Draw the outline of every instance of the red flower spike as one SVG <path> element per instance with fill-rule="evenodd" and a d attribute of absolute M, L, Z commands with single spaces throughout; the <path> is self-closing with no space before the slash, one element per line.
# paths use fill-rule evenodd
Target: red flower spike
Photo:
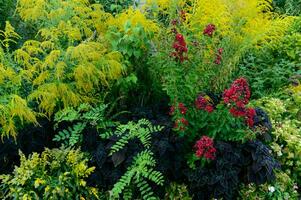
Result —
<path fill-rule="evenodd" d="M 181 118 L 180 122 L 181 120 L 181 122 L 184 126 L 188 126 L 189 122 L 184 118 Z"/>
<path fill-rule="evenodd" d="M 249 127 L 253 127 L 254 123 L 254 118 L 256 114 L 256 113 L 255 109 L 251 108 L 246 108 L 246 106 L 249 102 L 249 101 L 251 94 L 248 83 L 247 83 L 246 79 L 242 78 L 239 78 L 233 82 L 230 88 L 224 91 L 223 100 L 224 98 L 224 103 L 231 106 L 230 110 L 228 111 L 235 117 L 245 117 L 246 121 L 246 123 Z"/>
<path fill-rule="evenodd" d="M 237 107 L 243 107 L 247 104 L 248 104 L 250 97 L 250 91 L 249 86 L 245 78 L 239 78 L 233 82 L 230 88 L 225 90 L 223 95 L 224 103 L 227 104 L 236 104 Z"/>
<path fill-rule="evenodd" d="M 256 114 L 256 113 L 255 109 L 251 108 L 247 108 L 249 109 L 246 109 L 246 122 L 249 127 L 253 127 L 254 125 L 254 118 Z"/>
<path fill-rule="evenodd" d="M 183 54 L 188 52 L 188 49 L 184 38 L 182 34 L 178 33 L 176 33 L 175 40 L 172 46 L 175 50 L 176 51 L 171 54 L 176 60 L 181 62 L 181 63 L 185 60 L 187 60 L 187 56 L 183 56 L 185 55 Z"/>

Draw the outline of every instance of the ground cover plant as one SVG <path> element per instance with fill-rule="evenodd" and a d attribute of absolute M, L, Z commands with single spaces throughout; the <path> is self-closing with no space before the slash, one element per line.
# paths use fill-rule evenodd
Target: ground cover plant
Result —
<path fill-rule="evenodd" d="M 0 199 L 119 199 L 170 200 L 185 199 L 189 200 L 232 199 L 301 199 L 301 65 L 300 55 L 301 33 L 298 1 L 245 0 L 147 0 L 143 1 L 63 0 L 12 0 L 0 2 L 0 136 Z"/>

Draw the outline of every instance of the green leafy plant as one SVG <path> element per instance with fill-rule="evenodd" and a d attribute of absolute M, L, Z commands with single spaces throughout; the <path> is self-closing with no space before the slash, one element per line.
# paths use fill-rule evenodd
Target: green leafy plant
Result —
<path fill-rule="evenodd" d="M 61 142 L 68 146 L 74 146 L 80 144 L 82 140 L 82 133 L 87 126 L 92 126 L 98 129 L 104 129 L 116 125 L 112 121 L 106 118 L 105 113 L 107 106 L 108 105 L 100 104 L 96 107 L 93 107 L 88 104 L 81 104 L 77 109 L 69 107 L 60 111 L 56 113 L 54 120 L 56 122 L 54 126 L 56 130 L 60 124 L 65 123 L 75 123 L 64 130 L 58 132 L 54 137 L 53 141 Z"/>
<path fill-rule="evenodd" d="M 156 199 L 151 187 L 149 183 L 151 181 L 158 185 L 163 185 L 164 179 L 162 173 L 156 170 L 155 171 L 156 161 L 153 154 L 150 149 L 151 147 L 151 135 L 152 133 L 161 131 L 164 128 L 160 126 L 153 126 L 148 120 L 144 119 L 140 119 L 137 123 L 131 121 L 124 125 L 120 125 L 117 127 L 115 132 L 108 132 L 100 135 L 103 138 L 109 138 L 113 136 L 119 137 L 117 141 L 111 148 L 109 155 L 113 156 L 121 150 L 125 148 L 129 141 L 136 138 L 142 143 L 144 150 L 136 155 L 134 157 L 131 165 L 127 169 L 123 176 L 114 185 L 111 191 L 111 195 L 113 199 L 119 199 L 122 193 L 124 199 L 132 199 L 133 197 L 134 188 L 138 188 L 142 199 L 148 199 L 146 200 Z"/>
<path fill-rule="evenodd" d="M 254 104 L 260 105 L 266 110 L 270 117 L 274 128 L 272 132 L 273 140 L 271 146 L 275 154 L 280 161 L 285 172 L 294 180 L 300 185 L 301 175 L 301 159 L 301 146 L 300 142 L 301 138 L 301 131 L 300 126 L 301 122 L 297 119 L 295 114 L 298 113 L 298 109 L 299 105 L 294 103 L 294 96 L 292 95 L 288 96 L 284 94 L 282 96 L 283 100 L 278 98 L 266 98 L 260 99 L 254 102 Z"/>
<path fill-rule="evenodd" d="M 61 131 L 54 137 L 53 141 L 62 142 L 67 146 L 74 146 L 77 144 L 82 142 L 82 136 L 81 134 L 84 129 L 85 129 L 86 125 L 87 124 L 82 123 L 78 123 L 71 127 L 68 127 L 68 129 L 65 129 Z"/>
<path fill-rule="evenodd" d="M 114 132 L 107 132 L 103 134 L 100 135 L 103 139 L 112 137 L 113 135 L 118 137 L 118 141 L 111 147 L 110 155 L 114 154 L 122 149 L 128 144 L 130 140 L 132 140 L 136 138 L 143 144 L 144 148 L 149 149 L 151 146 L 151 134 L 155 132 L 159 132 L 164 128 L 160 126 L 153 126 L 148 120 L 144 119 L 141 119 L 136 123 L 132 121 L 124 125 L 119 125 Z"/>
<path fill-rule="evenodd" d="M 276 175 L 276 180 L 271 183 L 267 183 L 259 186 L 254 185 L 256 184 L 243 185 L 239 193 L 239 198 L 237 199 L 244 200 L 256 200 L 260 199 L 273 200 L 279 199 L 284 200 L 298 200 L 299 195 L 298 194 L 296 185 L 292 179 L 285 173 L 281 172 L 277 172 Z"/>
<path fill-rule="evenodd" d="M 188 187 L 183 184 L 171 183 L 166 189 L 165 200 L 192 200 L 192 198 L 189 194 L 187 188 Z"/>
<path fill-rule="evenodd" d="M 85 198 L 90 199 L 100 199 L 103 195 L 95 188 L 87 186 L 86 178 L 94 171 L 95 167 L 88 167 L 87 163 L 88 159 L 87 155 L 79 150 L 60 148 L 62 149 L 46 149 L 42 154 L 34 153 L 27 158 L 26 158 L 24 154 L 20 152 L 21 161 L 19 166 L 15 168 L 13 174 L 0 176 L 1 182 L 1 191 L 4 191 L 4 196 L 1 198 L 8 199 L 53 199 L 57 200 L 62 199 L 81 199 Z"/>
<path fill-rule="evenodd" d="M 138 188 L 141 195 L 142 199 L 147 200 L 151 200 L 156 199 L 150 185 L 147 181 L 151 181 L 158 185 L 163 186 L 164 180 L 163 176 L 161 172 L 155 170 L 156 162 L 151 151 L 145 150 L 136 155 L 133 159 L 133 161 L 130 167 L 128 167 L 126 172 L 119 180 L 114 186 L 112 190 L 111 190 L 113 199 L 118 199 L 123 192 L 123 199 L 129 200 L 133 198 L 133 184 Z"/>
<path fill-rule="evenodd" d="M 99 3 L 103 5 L 105 10 L 113 14 L 117 14 L 121 12 L 130 6 L 135 6 L 137 4 L 136 1 L 137 0 L 117 0 L 119 1 L 113 0 L 91 0 L 92 2 Z"/>
<path fill-rule="evenodd" d="M 301 1 L 299 0 L 274 0 L 273 3 L 273 5 L 275 9 L 277 12 L 289 15 L 297 16 L 301 14 L 300 10 L 301 8 Z"/>

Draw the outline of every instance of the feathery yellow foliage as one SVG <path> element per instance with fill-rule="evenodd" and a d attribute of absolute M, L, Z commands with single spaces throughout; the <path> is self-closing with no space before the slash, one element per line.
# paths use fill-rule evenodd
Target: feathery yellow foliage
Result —
<path fill-rule="evenodd" d="M 292 22 L 290 18 L 282 18 L 276 15 L 271 12 L 271 1 L 263 0 L 251 0 L 247 1 L 243 0 L 194 0 L 194 12 L 188 14 L 188 23 L 190 24 L 192 32 L 199 36 L 203 33 L 204 28 L 210 23 L 215 25 L 219 34 L 226 37 L 230 37 L 236 44 L 243 43 L 247 43 L 251 45 L 255 44 L 259 41 L 263 41 L 268 42 L 282 37 L 288 25 Z"/>
<path fill-rule="evenodd" d="M 184 7 L 187 3 L 190 3 L 190 0 L 146 0 L 146 2 L 144 6 L 143 5 L 143 10 L 145 11 L 149 10 L 149 9 L 153 11 L 155 16 L 159 15 L 158 14 L 157 12 L 160 12 L 165 14 L 169 14 L 180 8 Z"/>
<path fill-rule="evenodd" d="M 6 25 L 4 31 L 0 30 L 0 36 L 3 38 L 2 41 L 0 37 L 0 41 L 0 45 L 1 43 L 7 50 L 9 47 L 9 43 L 16 43 L 15 39 L 19 39 L 20 37 L 14 30 L 14 29 L 10 23 L 11 22 L 6 21 Z"/>
<path fill-rule="evenodd" d="M 81 103 L 81 99 L 80 95 L 75 92 L 68 84 L 60 83 L 46 83 L 40 86 L 29 95 L 29 100 L 35 100 L 39 102 L 39 107 L 41 111 L 48 115 L 50 117 L 53 113 L 58 103 L 62 103 L 62 106 L 65 107 L 73 106 L 77 106 Z"/>
<path fill-rule="evenodd" d="M 46 40 L 58 42 L 60 38 L 66 37 L 70 42 L 80 41 L 91 36 L 95 30 L 99 33 L 101 33 L 106 30 L 106 20 L 110 15 L 104 12 L 99 4 L 90 5 L 88 0 L 69 0 L 63 1 L 55 0 L 51 1 L 39 0 L 19 0 L 17 10 L 24 21 L 34 23 L 38 26 L 39 30 L 39 34 Z"/>
<path fill-rule="evenodd" d="M 32 91 L 28 99 L 39 103 L 40 110 L 49 116 L 53 113 L 57 106 L 60 107 L 76 106 L 83 101 L 88 102 L 95 101 L 96 95 L 93 93 L 101 88 L 109 86 L 110 81 L 117 79 L 122 75 L 123 69 L 121 53 L 115 52 L 111 52 L 107 47 L 106 41 L 100 39 L 105 32 L 110 15 L 104 12 L 99 4 L 90 5 L 87 0 L 43 1 L 37 6 L 38 0 L 19 0 L 17 10 L 23 20 L 36 24 L 39 29 L 38 33 L 41 37 L 41 40 L 34 40 L 26 41 L 22 47 L 14 52 L 14 56 L 16 63 L 24 69 L 22 73 L 25 77 L 23 78 L 32 83 Z"/>
<path fill-rule="evenodd" d="M 12 52 L 6 51 L 0 47 L 0 84 L 3 89 L 9 96 L 2 97 L 4 103 L 0 103 L 0 110 L 2 117 L 0 121 L 1 131 L 1 136 L 11 136 L 16 137 L 17 133 L 17 128 L 16 123 L 22 121 L 37 123 L 35 116 L 38 114 L 34 112 L 27 106 L 27 101 L 32 101 L 38 104 L 39 111 L 49 117 L 54 113 L 56 109 L 73 106 L 77 106 L 81 103 L 95 103 L 102 94 L 98 92 L 105 91 L 110 85 L 111 81 L 118 79 L 124 71 L 121 53 L 108 50 L 108 41 L 104 41 L 103 37 L 106 32 L 111 15 L 104 12 L 100 4 L 96 4 L 90 5 L 88 0 L 67 0 L 63 1 L 57 0 L 50 1 L 42 0 L 18 0 L 17 7 L 17 11 L 23 20 L 36 26 L 38 30 L 35 38 L 28 40 L 18 49 Z M 7 21 L 5 30 L 0 32 L 0 43 L 8 50 L 10 44 L 20 37 L 14 32 L 14 28 Z M 23 94 L 20 96 L 10 94 Z"/>
<path fill-rule="evenodd" d="M 37 125 L 38 124 L 36 119 L 35 114 L 28 106 L 26 100 L 22 99 L 20 96 L 16 95 L 11 95 L 7 98 L 8 102 L 5 104 L 0 104 L 0 113 L 1 117 L 0 119 L 0 123 L 2 130 L 1 138 L 3 139 L 3 137 L 8 136 L 6 137 L 12 136 L 15 138 L 17 135 L 17 129 L 15 121 L 17 119 L 23 124 L 24 121 L 36 124 Z"/>
<path fill-rule="evenodd" d="M 126 22 L 130 22 L 132 26 L 134 26 L 141 25 L 146 33 L 156 33 L 159 31 L 159 27 L 155 22 L 151 20 L 146 18 L 146 17 L 141 11 L 137 9 L 129 8 L 115 17 L 111 17 L 108 21 L 108 25 L 117 27 L 120 31 L 124 31 L 124 24 L 125 26 Z"/>

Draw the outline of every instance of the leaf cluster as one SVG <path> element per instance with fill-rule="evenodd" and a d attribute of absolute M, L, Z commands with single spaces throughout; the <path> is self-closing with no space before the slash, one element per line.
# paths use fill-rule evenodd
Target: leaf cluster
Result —
<path fill-rule="evenodd" d="M 121 177 L 114 185 L 111 191 L 112 193 L 112 198 L 120 198 L 121 193 L 124 199 L 132 199 L 134 194 L 133 188 L 138 188 L 142 199 L 156 199 L 153 191 L 148 181 L 152 181 L 157 185 L 163 185 L 164 179 L 162 173 L 156 170 L 155 171 L 156 161 L 153 156 L 154 156 L 150 149 L 151 145 L 152 133 L 159 132 L 164 128 L 159 126 L 153 126 L 147 119 L 141 119 L 136 123 L 132 121 L 124 125 L 119 125 L 114 133 L 107 133 L 100 136 L 103 138 L 109 138 L 113 136 L 118 137 L 117 142 L 111 146 L 109 155 L 113 156 L 117 153 L 124 149 L 131 139 L 137 138 L 143 146 L 143 151 L 134 156 L 132 163 L 127 169 L 125 173 Z"/>

